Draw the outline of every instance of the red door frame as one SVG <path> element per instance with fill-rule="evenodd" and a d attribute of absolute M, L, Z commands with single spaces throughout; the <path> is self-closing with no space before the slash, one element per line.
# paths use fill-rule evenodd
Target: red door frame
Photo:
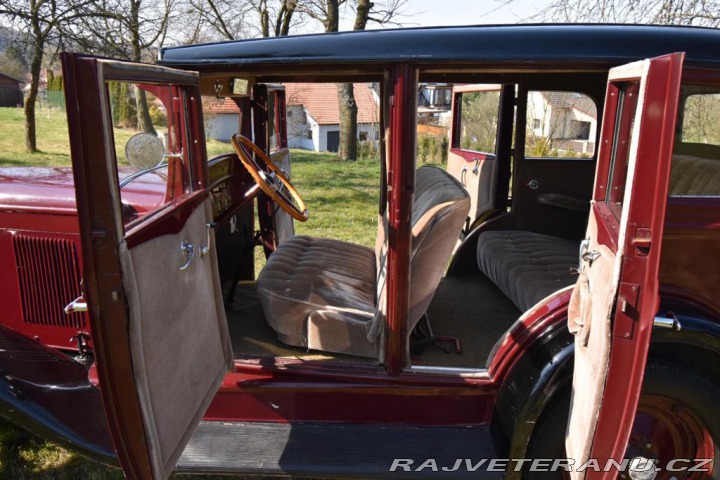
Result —
<path fill-rule="evenodd" d="M 623 458 L 635 415 L 645 369 L 654 315 L 659 306 L 659 263 L 676 120 L 678 97 L 684 54 L 678 53 L 653 59 L 649 65 L 642 125 L 637 147 L 638 163 L 631 187 L 635 204 L 630 210 L 625 235 L 627 247 L 623 253 L 621 285 L 615 307 L 608 374 L 603 399 L 598 418 L 598 426 L 590 456 L 603 465 L 611 458 L 619 461 Z M 610 219 L 607 223 L 617 225 L 614 216 L 605 203 L 607 184 L 610 166 L 610 151 L 606 147 L 599 159 L 593 198 L 597 202 L 598 218 Z M 616 108 L 604 113 L 601 140 L 603 146 L 612 144 L 616 117 Z M 608 245 L 617 244 L 621 233 L 611 228 L 603 231 L 603 222 L 599 222 L 599 240 Z M 639 78 L 631 71 L 626 77 L 614 77 L 608 85 L 606 100 L 618 97 L 617 83 Z M 632 285 L 644 290 L 637 303 L 625 314 L 621 305 L 625 300 L 632 305 Z M 589 469 L 586 477 L 590 479 L 611 478 L 617 472 L 597 472 Z M 657 159 L 653 164 L 648 159 Z"/>
<path fill-rule="evenodd" d="M 125 234 L 113 187 L 109 181 L 93 181 L 97 178 L 117 178 L 116 166 L 103 160 L 109 151 L 114 151 L 112 133 L 105 130 L 107 113 L 98 99 L 107 95 L 98 79 L 155 83 L 167 80 L 176 85 L 178 95 L 187 91 L 189 125 L 195 142 L 189 144 L 193 161 L 193 171 L 185 170 L 185 177 L 194 179 L 193 190 L 202 190 L 207 180 L 207 163 L 201 116 L 200 94 L 197 79 L 189 81 L 194 75 L 174 72 L 156 67 L 142 69 L 123 62 L 115 62 L 110 65 L 100 65 L 101 59 L 64 52 L 61 57 L 63 66 L 74 180 L 82 243 L 83 273 L 98 376 L 105 413 L 118 457 L 127 478 L 152 478 L 144 428 L 132 367 L 126 300 L 123 295 L 122 276 L 117 244 Z M 172 213 L 157 216 L 158 222 L 173 222 Z M 205 192 L 196 192 L 189 201 L 197 201 Z"/>

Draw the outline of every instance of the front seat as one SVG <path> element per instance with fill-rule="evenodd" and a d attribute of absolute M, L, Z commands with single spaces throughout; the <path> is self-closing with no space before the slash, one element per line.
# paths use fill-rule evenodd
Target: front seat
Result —
<path fill-rule="evenodd" d="M 375 358 L 379 358 L 384 329 L 385 262 L 387 246 L 386 220 L 381 220 L 375 252 L 369 248 L 338 240 L 297 236 L 286 241 L 271 255 L 257 279 L 258 293 L 267 322 L 276 332 L 280 341 L 286 344 L 316 350 Z M 470 199 L 462 185 L 445 171 L 435 167 L 425 166 L 417 169 L 412 215 L 412 231 L 410 297 L 408 323 L 408 335 L 425 313 L 439 284 L 469 211 Z"/>

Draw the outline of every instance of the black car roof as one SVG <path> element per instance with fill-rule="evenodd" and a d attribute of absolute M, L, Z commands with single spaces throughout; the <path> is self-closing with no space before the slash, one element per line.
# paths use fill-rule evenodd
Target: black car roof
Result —
<path fill-rule="evenodd" d="M 543 62 L 617 64 L 679 51 L 686 52 L 686 63 L 711 66 L 720 63 L 720 30 L 694 27 L 633 25 L 539 24 L 416 28 L 349 32 L 254 39 L 165 48 L 161 52 L 160 64 L 187 68 L 210 69 L 217 67 L 265 65 L 274 64 L 373 64 L 397 62 L 412 62 L 426 64 L 441 62 L 520 62 L 532 64 Z"/>

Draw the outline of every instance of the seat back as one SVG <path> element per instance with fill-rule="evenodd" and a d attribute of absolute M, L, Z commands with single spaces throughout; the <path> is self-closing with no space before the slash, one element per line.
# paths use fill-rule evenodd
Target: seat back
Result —
<path fill-rule="evenodd" d="M 672 162 L 669 192 L 670 196 L 716 196 L 720 195 L 720 160 L 705 158 L 689 155 L 682 155 L 674 154 Z"/>
<path fill-rule="evenodd" d="M 470 198 L 467 192 L 458 181 L 444 170 L 430 166 L 423 166 L 416 171 L 415 189 L 411 221 L 412 225 L 411 268 L 409 310 L 407 331 L 409 335 L 426 311 L 433 297 L 447 266 L 454 247 L 460 234 L 470 208 Z M 379 218 L 378 236 L 376 243 L 377 273 L 377 301 L 379 311 L 384 312 L 387 240 L 387 216 Z M 379 319 L 385 315 L 379 315 L 370 330 L 368 335 L 370 339 L 381 334 Z"/>
<path fill-rule="evenodd" d="M 457 180 L 445 171 L 435 167 L 425 166 L 417 169 L 412 216 L 412 239 L 410 293 L 408 325 L 408 333 L 412 330 L 425 313 L 443 276 L 468 214 L 471 201 L 467 192 Z"/>

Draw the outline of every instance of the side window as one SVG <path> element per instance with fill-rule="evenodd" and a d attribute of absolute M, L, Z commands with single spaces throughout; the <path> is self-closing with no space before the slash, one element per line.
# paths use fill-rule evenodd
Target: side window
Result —
<path fill-rule="evenodd" d="M 634 123 L 637 109 L 639 87 L 639 83 L 625 83 L 620 85 L 615 125 L 613 136 L 608 183 L 609 187 L 606 192 L 606 204 L 618 220 L 621 216 L 627 177 L 631 138 Z"/>
<path fill-rule="evenodd" d="M 595 152 L 595 141 L 598 129 L 597 107 L 593 99 L 581 93 L 558 91 L 529 91 L 527 98 L 527 112 L 525 150 L 525 158 L 592 158 Z"/>
<path fill-rule="evenodd" d="M 500 95 L 500 90 L 491 90 L 489 91 L 480 91 L 456 93 L 455 107 L 460 110 L 457 115 L 452 148 L 475 151 L 495 155 Z"/>
<path fill-rule="evenodd" d="M 283 137 L 286 130 L 285 105 L 285 91 L 281 90 L 270 90 L 268 96 L 268 130 L 270 151 L 276 151 L 286 147 L 285 146 Z"/>
<path fill-rule="evenodd" d="M 187 145 L 185 128 L 187 124 L 185 102 L 183 92 L 175 86 L 139 84 L 113 81 L 106 84 L 112 119 L 114 147 L 124 220 L 127 224 L 147 215 L 189 190 L 190 181 L 186 176 L 191 172 L 186 167 L 189 161 L 189 150 Z"/>
<path fill-rule="evenodd" d="M 720 87 L 688 86 L 681 87 L 681 108 L 679 109 L 678 130 L 674 147 L 669 189 L 670 196 L 713 197 L 720 197 Z"/>

